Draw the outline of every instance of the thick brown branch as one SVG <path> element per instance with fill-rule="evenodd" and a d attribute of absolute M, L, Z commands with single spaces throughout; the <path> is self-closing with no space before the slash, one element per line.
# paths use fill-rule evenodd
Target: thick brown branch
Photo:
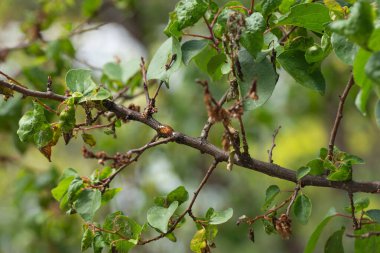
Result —
<path fill-rule="evenodd" d="M 331 132 L 328 150 L 328 159 L 332 160 L 335 140 L 337 133 L 341 120 L 343 117 L 343 110 L 345 101 L 350 90 L 354 83 L 354 79 L 352 73 L 347 84 L 341 96 L 340 95 L 340 100 L 335 120 L 334 125 Z"/>
<path fill-rule="evenodd" d="M 380 182 L 376 181 L 370 182 L 363 182 L 349 181 L 345 182 L 331 181 L 322 176 L 316 176 L 306 175 L 300 182 L 302 187 L 309 186 L 314 186 L 340 189 L 354 193 L 357 192 L 380 193 Z M 297 183 L 296 172 L 293 170 L 282 167 L 277 165 L 250 158 L 240 158 L 236 156 L 235 159 L 235 164 L 239 166 L 259 172 L 270 176 Z M 198 150 L 202 153 L 209 154 L 219 161 L 223 161 L 227 162 L 229 154 L 204 139 L 191 137 L 179 132 L 173 131 L 162 137 L 173 137 L 174 142 L 188 146 Z M 151 117 L 147 118 L 140 113 L 129 109 L 123 106 L 117 104 L 109 100 L 103 101 L 103 106 L 108 110 L 116 114 L 119 118 L 137 121 L 142 123 L 161 133 L 163 128 L 167 128 L 168 127 Z M 10 88 L 27 96 L 30 96 L 55 100 L 62 101 L 67 97 L 52 93 L 34 91 L 18 86 L 0 80 L 0 85 L 6 87 Z"/>

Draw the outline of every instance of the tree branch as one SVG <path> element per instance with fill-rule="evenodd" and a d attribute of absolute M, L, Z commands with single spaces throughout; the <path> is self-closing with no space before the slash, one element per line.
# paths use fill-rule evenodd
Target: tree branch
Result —
<path fill-rule="evenodd" d="M 191 137 L 180 132 L 172 131 L 165 132 L 161 130 L 171 128 L 159 122 L 152 117 L 146 117 L 141 113 L 132 110 L 117 104 L 110 100 L 103 100 L 103 105 L 106 109 L 114 113 L 118 117 L 127 120 L 132 120 L 140 122 L 148 126 L 158 132 L 163 137 L 173 137 L 172 141 L 184 145 L 191 147 L 198 150 L 202 153 L 209 154 L 217 160 L 227 162 L 229 154 L 204 139 Z M 301 179 L 300 183 L 302 187 L 309 186 L 323 187 L 340 189 L 346 191 L 354 193 L 357 192 L 380 193 L 380 181 L 367 182 L 345 181 L 330 181 L 322 176 L 314 176 L 308 175 Z M 236 155 L 234 161 L 236 165 L 265 174 L 269 176 L 278 178 L 296 183 L 298 182 L 296 175 L 296 171 L 273 164 L 246 157 L 240 158 Z M 26 96 L 50 99 L 58 101 L 64 101 L 67 97 L 53 93 L 34 91 L 0 80 L 0 86 L 6 87 L 18 92 Z"/>
<path fill-rule="evenodd" d="M 341 96 L 340 95 L 340 100 L 335 120 L 334 125 L 331 132 L 328 150 L 328 159 L 332 161 L 334 145 L 337 133 L 341 120 L 343 117 L 343 110 L 345 101 L 350 90 L 354 83 L 354 81 L 353 74 L 352 73 L 347 84 Z"/>

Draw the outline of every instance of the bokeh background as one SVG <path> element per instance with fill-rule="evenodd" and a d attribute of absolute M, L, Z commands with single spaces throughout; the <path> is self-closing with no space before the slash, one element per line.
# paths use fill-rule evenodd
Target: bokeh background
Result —
<path fill-rule="evenodd" d="M 108 62 L 133 60 L 143 56 L 149 59 L 158 47 L 166 38 L 162 32 L 168 20 L 168 14 L 175 6 L 176 0 L 104 0 L 97 14 L 90 18 L 83 14 L 83 1 L 65 0 L 0 0 L 0 69 L 33 89 L 43 89 L 50 74 L 57 86 L 64 83 L 64 74 L 72 67 L 84 67 L 93 69 L 95 77 L 100 78 L 102 67 Z M 61 172 L 66 168 L 74 168 L 82 175 L 88 175 L 101 166 L 95 161 L 82 159 L 81 152 L 83 143 L 80 138 L 72 140 L 67 146 L 61 140 L 53 150 L 52 163 L 48 162 L 34 146 L 21 143 L 16 134 L 18 120 L 29 107 L 30 100 L 17 96 L 7 102 L 0 98 L 0 253 L 48 253 L 80 252 L 81 220 L 74 216 L 64 215 L 49 192 L 56 184 Z M 281 71 L 279 81 L 273 95 L 265 105 L 244 115 L 251 156 L 267 161 L 267 150 L 271 147 L 273 130 L 281 125 L 273 158 L 275 163 L 295 170 L 317 156 L 321 147 L 326 147 L 338 104 L 338 95 L 342 92 L 350 70 L 332 54 L 323 64 L 323 73 L 327 81 L 326 95 L 322 96 L 295 83 L 293 79 Z M 349 197 L 342 191 L 319 188 L 306 188 L 302 190 L 313 200 L 312 218 L 306 226 L 293 221 L 293 236 L 288 240 L 282 240 L 278 234 L 266 235 L 260 221 L 255 226 L 255 244 L 248 239 L 248 229 L 247 225 L 236 226 L 235 222 L 241 215 L 258 216 L 265 197 L 265 189 L 272 184 L 278 184 L 283 191 L 277 201 L 287 198 L 295 185 L 235 166 L 231 173 L 221 163 L 200 195 L 194 210 L 196 214 L 203 214 L 211 206 L 217 210 L 233 207 L 235 215 L 229 222 L 221 226 L 216 241 L 216 252 L 301 252 L 312 232 L 331 206 L 343 213 Z M 123 189 L 110 205 L 103 207 L 95 219 L 101 221 L 107 213 L 120 209 L 141 223 L 146 222 L 146 212 L 152 204 L 155 196 L 163 195 L 183 184 L 190 193 L 196 189 L 210 162 L 210 157 L 188 148 L 173 143 L 147 151 L 138 162 L 126 169 L 112 185 Z M 163 89 L 158 98 L 158 112 L 156 118 L 191 136 L 198 136 L 208 116 L 203 105 L 202 89 L 194 80 L 208 78 L 193 65 L 180 70 L 171 80 L 170 90 Z M 337 141 L 338 148 L 363 158 L 367 164 L 355 167 L 354 180 L 375 180 L 380 178 L 378 147 L 380 131 L 377 127 L 371 109 L 365 117 L 355 107 L 354 102 L 358 89 L 354 87 L 347 99 L 343 122 Z M 98 141 L 94 151 L 104 150 L 110 153 L 123 152 L 142 145 L 154 135 L 153 131 L 133 121 L 117 129 L 117 139 L 100 131 L 92 131 Z M 197 228 L 190 222 L 176 233 L 179 242 L 173 243 L 165 239 L 141 247 L 137 247 L 131 252 L 190 252 L 189 243 Z M 321 252 L 325 241 L 331 232 L 340 228 L 342 221 L 349 231 L 352 225 L 341 218 L 336 218 L 326 229 L 318 244 L 317 252 Z M 59 38 L 67 38 L 73 28 L 78 26 L 89 27 L 100 26 L 96 29 L 69 37 L 72 47 L 64 44 L 54 45 L 49 42 Z M 33 25 L 40 19 L 44 41 L 38 40 L 27 47 L 23 44 L 33 36 Z M 216 126 L 210 136 L 210 142 L 220 145 L 223 128 Z M 214 94 L 222 94 L 228 84 L 222 81 L 209 83 Z M 353 252 L 353 239 L 344 238 L 346 252 Z M 205 27 L 200 24 L 191 29 L 195 33 L 206 33 Z M 380 206 L 379 199 L 369 195 L 372 207 Z M 145 99 L 141 97 L 132 101 L 144 107 Z M 372 99 L 369 108 L 374 108 Z"/>

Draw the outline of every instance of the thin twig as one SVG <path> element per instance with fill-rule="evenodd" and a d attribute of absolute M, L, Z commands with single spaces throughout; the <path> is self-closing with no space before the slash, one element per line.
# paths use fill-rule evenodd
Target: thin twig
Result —
<path fill-rule="evenodd" d="M 357 220 L 355 216 L 355 207 L 353 199 L 353 194 L 352 192 L 348 192 L 349 199 L 351 208 L 351 216 L 353 223 L 354 230 L 355 230 L 359 229 L 359 225 Z"/>
<path fill-rule="evenodd" d="M 376 231 L 372 231 L 374 232 L 368 232 L 360 235 L 350 234 L 346 234 L 347 237 L 354 238 L 364 239 L 368 238 L 372 236 L 380 236 L 380 232 Z"/>
<path fill-rule="evenodd" d="M 147 240 L 141 240 L 137 243 L 140 245 L 143 245 L 160 239 L 164 237 L 175 230 L 177 226 L 186 215 L 187 214 L 194 219 L 196 219 L 195 218 L 192 213 L 192 208 L 197 198 L 197 197 L 204 186 L 207 182 L 209 178 L 219 162 L 215 160 L 208 169 L 205 175 L 197 189 L 194 193 L 193 198 L 192 198 L 190 203 L 186 210 L 182 213 L 168 230 L 166 233 L 163 233 L 158 236 L 155 237 Z"/>
<path fill-rule="evenodd" d="M 272 136 L 272 145 L 270 149 L 271 150 L 267 150 L 269 158 L 267 159 L 269 159 L 269 163 L 273 163 L 273 158 L 272 160 L 273 152 L 274 148 L 276 147 L 275 140 L 278 133 L 281 128 L 281 124 L 277 129 L 276 128 Z"/>
<path fill-rule="evenodd" d="M 186 36 L 200 38 L 205 39 L 213 41 L 212 37 L 211 36 L 207 36 L 196 34 L 187 33 L 183 33 L 184 36 Z"/>
<path fill-rule="evenodd" d="M 333 153 L 334 145 L 338 129 L 341 121 L 343 117 L 343 110 L 345 101 L 349 92 L 351 88 L 354 84 L 354 80 L 353 75 L 352 73 L 347 84 L 341 96 L 340 95 L 340 100 L 335 120 L 334 125 L 331 131 L 328 149 L 328 156 L 327 156 L 330 161 L 333 157 Z"/>
<path fill-rule="evenodd" d="M 144 90 L 146 101 L 147 106 L 149 106 L 150 102 L 150 98 L 147 85 L 148 81 L 147 83 L 147 75 L 146 77 L 147 72 L 145 66 L 145 62 L 143 57 L 141 57 L 141 61 L 140 66 L 142 74 L 143 80 L 143 84 Z"/>
<path fill-rule="evenodd" d="M 297 26 L 293 26 L 290 31 L 284 34 L 282 38 L 277 42 L 282 45 L 295 30 L 296 30 Z"/>
<path fill-rule="evenodd" d="M 300 184 L 297 184 L 291 197 L 290 202 L 286 210 L 286 216 L 289 216 L 291 208 L 294 203 L 299 191 L 301 188 Z"/>
<path fill-rule="evenodd" d="M 248 14 L 249 12 L 249 16 L 250 15 L 253 13 L 254 9 L 255 0 L 251 0 L 250 8 Z"/>

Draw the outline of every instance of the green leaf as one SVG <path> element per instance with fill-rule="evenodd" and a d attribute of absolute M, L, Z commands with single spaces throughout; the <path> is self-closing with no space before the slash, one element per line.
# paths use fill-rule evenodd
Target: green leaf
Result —
<path fill-rule="evenodd" d="M 343 152 L 342 162 L 351 164 L 352 165 L 359 164 L 363 164 L 365 163 L 363 159 L 357 156 L 351 154 L 345 153 Z"/>
<path fill-rule="evenodd" d="M 338 20 L 330 24 L 329 27 L 332 31 L 345 36 L 352 41 L 356 43 L 365 48 L 367 48 L 367 42 L 370 37 L 374 27 L 373 24 L 373 20 L 372 9 L 370 3 L 362 1 L 359 1 L 354 4 L 350 10 L 350 17 L 346 20 Z"/>
<path fill-rule="evenodd" d="M 76 193 L 84 186 L 83 181 L 80 177 L 79 178 L 78 176 L 73 179 L 75 180 L 72 180 L 67 190 L 67 198 L 70 203 Z"/>
<path fill-rule="evenodd" d="M 354 202 L 355 213 L 360 212 L 369 206 L 370 202 L 369 198 L 367 197 L 363 197 L 361 198 L 355 199 Z M 353 212 L 352 211 L 351 206 L 347 206 L 346 208 L 345 206 L 345 211 L 349 213 Z"/>
<path fill-rule="evenodd" d="M 276 185 L 271 185 L 266 189 L 266 193 L 265 202 L 263 206 L 262 205 L 262 210 L 266 210 L 271 206 L 274 199 L 280 192 L 280 188 Z"/>
<path fill-rule="evenodd" d="M 74 103 L 75 98 L 70 98 L 65 101 L 65 107 L 61 112 L 59 116 L 59 122 L 63 133 L 71 133 L 73 129 L 75 126 L 76 120 L 75 115 L 76 115 Z"/>
<path fill-rule="evenodd" d="M 95 190 L 85 189 L 79 193 L 77 200 L 75 203 L 75 208 L 79 215 L 86 221 L 91 221 L 93 218 L 97 210 L 100 208 L 101 204 L 101 192 L 98 190 Z"/>
<path fill-rule="evenodd" d="M 92 147 L 96 145 L 96 141 L 93 135 L 85 133 L 84 133 L 80 136 L 82 136 L 83 141 L 87 144 Z"/>
<path fill-rule="evenodd" d="M 356 238 L 355 241 L 355 253 L 378 253 L 378 249 L 380 248 L 380 237 L 378 236 L 369 236 L 371 237 L 363 238 Z M 354 233 L 357 236 L 366 234 L 370 232 L 379 232 L 380 230 L 380 225 L 378 224 L 372 224 L 368 225 L 363 225 L 360 230 L 355 230 Z"/>
<path fill-rule="evenodd" d="M 172 191 L 167 195 L 167 201 L 168 205 L 169 205 L 175 201 L 178 201 L 178 205 L 180 205 L 188 200 L 189 196 L 189 195 L 184 186 L 180 186 L 178 187 Z"/>
<path fill-rule="evenodd" d="M 286 13 L 290 11 L 291 6 L 295 4 L 298 1 L 296 0 L 282 0 L 282 1 L 279 7 L 279 11 L 282 13 Z"/>
<path fill-rule="evenodd" d="M 302 194 L 296 198 L 294 205 L 294 214 L 296 218 L 299 222 L 303 224 L 307 224 L 308 221 L 311 214 L 312 209 L 312 205 L 311 201 L 306 195 Z"/>
<path fill-rule="evenodd" d="M 176 210 L 178 206 L 178 202 L 174 200 L 173 204 L 172 202 L 168 208 L 167 208 L 156 206 L 153 207 L 148 210 L 147 217 L 148 224 L 155 228 L 159 230 L 163 233 L 167 233 L 168 224 L 169 220 Z"/>
<path fill-rule="evenodd" d="M 311 169 L 312 168 L 303 166 L 301 167 L 297 170 L 296 175 L 298 181 L 300 180 L 307 175 L 308 175 L 311 170 Z"/>
<path fill-rule="evenodd" d="M 264 228 L 265 233 L 269 235 L 277 232 L 276 231 L 276 230 L 274 226 L 273 222 L 267 221 L 269 220 L 262 219 L 262 221 Z"/>
<path fill-rule="evenodd" d="M 51 192 L 53 197 L 58 201 L 61 201 L 67 192 L 70 185 L 73 180 L 74 180 L 75 176 L 69 176 L 64 178 L 63 178 L 55 188 L 53 188 Z"/>
<path fill-rule="evenodd" d="M 89 17 L 90 17 L 95 14 L 97 10 L 101 7 L 103 1 L 101 0 L 84 0 L 82 3 L 82 12 L 84 16 Z"/>
<path fill-rule="evenodd" d="M 325 90 L 325 82 L 324 78 L 321 73 L 320 68 L 310 64 L 305 60 L 304 52 L 297 50 L 288 50 L 280 54 L 277 58 L 278 61 L 285 70 L 300 84 L 304 86 L 312 89 L 324 94 Z"/>
<path fill-rule="evenodd" d="M 51 124 L 43 124 L 38 127 L 40 128 L 34 135 L 34 142 L 38 148 L 42 148 L 46 146 L 52 141 L 53 137 L 53 131 L 50 125 Z"/>
<path fill-rule="evenodd" d="M 181 64 L 182 54 L 180 44 L 178 40 L 174 38 L 169 38 L 161 45 L 154 55 L 149 65 L 147 72 L 147 80 L 154 79 L 158 79 L 164 81 L 168 83 L 171 74 L 178 70 Z"/>
<path fill-rule="evenodd" d="M 262 4 L 261 8 L 263 16 L 267 17 L 269 15 L 276 10 L 279 6 L 281 4 L 282 0 L 265 0 L 267 1 L 263 1 Z"/>
<path fill-rule="evenodd" d="M 118 63 L 113 62 L 109 62 L 103 66 L 103 74 L 107 75 L 108 78 L 112 80 L 118 81 L 122 81 L 122 68 L 120 64 Z"/>
<path fill-rule="evenodd" d="M 340 60 L 349 65 L 353 65 L 355 57 L 359 49 L 359 47 L 344 36 L 340 35 L 337 33 L 333 33 L 331 37 L 331 42 L 335 53 Z"/>
<path fill-rule="evenodd" d="M 129 241 L 123 240 L 119 240 L 114 243 L 115 249 L 116 247 L 116 252 L 121 253 L 128 253 L 134 246 L 135 248 L 135 244 Z"/>
<path fill-rule="evenodd" d="M 319 155 L 320 159 L 324 160 L 326 159 L 328 155 L 328 152 L 327 148 L 321 148 L 320 151 Z"/>
<path fill-rule="evenodd" d="M 313 253 L 316 245 L 321 234 L 324 228 L 328 223 L 337 213 L 335 209 L 333 208 L 331 208 L 328 212 L 325 217 L 320 224 L 319 224 L 310 237 L 304 251 L 304 253 Z"/>
<path fill-rule="evenodd" d="M 41 128 L 47 123 L 44 112 L 44 109 L 39 103 L 35 102 L 33 103 L 34 107 L 33 111 L 29 111 L 25 113 L 19 122 L 19 128 L 17 131 L 18 137 L 19 135 L 20 140 L 24 142 L 34 140 L 34 134 L 38 133 Z"/>
<path fill-rule="evenodd" d="M 104 205 L 114 198 L 122 189 L 123 188 L 114 188 L 112 189 L 107 189 L 103 194 L 101 200 L 101 204 Z"/>
<path fill-rule="evenodd" d="M 91 77 L 91 70 L 85 69 L 72 69 L 67 72 L 67 73 L 65 78 L 67 87 L 73 92 L 79 92 L 83 94 L 85 96 L 89 94 L 95 89 L 97 88 L 97 86 L 94 82 Z"/>
<path fill-rule="evenodd" d="M 81 244 L 81 250 L 82 252 L 91 247 L 92 243 L 93 243 L 94 235 L 91 229 L 87 228 L 84 232 L 82 237 Z"/>
<path fill-rule="evenodd" d="M 323 60 L 325 58 L 325 54 L 321 47 L 319 45 L 315 44 L 314 45 L 308 48 L 307 49 L 305 53 L 305 60 L 309 63 L 319 62 Z"/>
<path fill-rule="evenodd" d="M 368 115 L 367 114 L 367 105 L 369 98 L 371 94 L 372 88 L 372 84 L 369 80 L 369 82 L 366 81 L 361 89 L 357 95 L 355 100 L 355 104 L 358 109 L 362 114 L 364 116 Z"/>
<path fill-rule="evenodd" d="M 214 225 L 216 225 L 224 223 L 228 221 L 233 215 L 233 209 L 231 208 L 229 208 L 223 211 L 213 211 L 209 219 L 209 224 Z"/>
<path fill-rule="evenodd" d="M 376 28 L 372 33 L 371 37 L 369 38 L 368 45 L 369 49 L 373 50 L 374 51 L 379 51 L 380 49 L 380 42 L 379 44 L 380 38 L 380 28 Z"/>
<path fill-rule="evenodd" d="M 214 48 L 210 46 L 206 46 L 198 55 L 193 58 L 195 63 L 200 70 L 206 73 L 208 73 L 208 64 L 211 58 L 219 54 L 218 53 Z"/>
<path fill-rule="evenodd" d="M 181 47 L 182 55 L 182 59 L 185 65 L 188 65 L 192 59 L 200 53 L 209 43 L 209 41 L 205 39 L 201 40 L 190 40 L 185 42 Z"/>
<path fill-rule="evenodd" d="M 325 245 L 325 253 L 344 253 L 344 248 L 342 243 L 342 239 L 345 229 L 345 227 L 342 227 L 341 229 L 334 232 L 328 239 Z"/>
<path fill-rule="evenodd" d="M 201 19 L 207 10 L 208 6 L 207 2 L 202 0 L 182 0 L 177 3 L 174 11 L 170 13 L 170 19 L 168 24 L 164 31 L 167 36 L 171 36 L 180 37 L 180 31 L 187 27 L 194 25 L 199 19 Z"/>
<path fill-rule="evenodd" d="M 227 58 L 225 54 L 219 54 L 214 56 L 209 60 L 209 61 L 207 65 L 207 71 L 210 76 L 213 80 L 219 80 L 223 75 L 222 69 L 224 65 L 228 65 L 227 60 Z"/>
<path fill-rule="evenodd" d="M 264 37 L 263 34 L 265 30 L 265 21 L 263 17 L 260 13 L 256 12 L 254 12 L 254 13 L 245 19 L 246 27 L 246 28 L 243 32 L 240 39 L 240 43 L 254 58 L 260 52 L 263 46 L 264 41 Z"/>
<path fill-rule="evenodd" d="M 244 97 L 249 93 L 255 80 L 256 80 L 256 95 L 258 96 L 258 100 L 250 99 L 244 99 L 244 110 L 252 110 L 258 107 L 263 105 L 271 96 L 276 85 L 278 79 L 278 75 L 273 68 L 273 66 L 269 60 L 265 58 L 261 61 L 255 61 L 246 49 L 239 52 L 239 60 L 241 67 L 243 75 L 243 80 L 238 80 L 241 96 Z"/>
<path fill-rule="evenodd" d="M 277 25 L 290 25 L 302 27 L 313 31 L 321 33 L 324 29 L 324 25 L 331 21 L 328 8 L 321 4 L 315 3 L 306 3 L 300 4 L 294 6 L 290 8 L 290 13 L 287 15 L 280 18 Z"/>
<path fill-rule="evenodd" d="M 337 169 L 328 175 L 327 179 L 331 181 L 347 181 L 352 179 L 352 169 L 351 165 L 343 164 L 337 168 Z"/>
<path fill-rule="evenodd" d="M 372 54 L 368 60 L 365 66 L 365 73 L 367 74 L 368 78 L 372 80 L 374 82 L 380 85 L 380 52 L 376 52 Z"/>
<path fill-rule="evenodd" d="M 190 248 L 192 252 L 198 253 L 202 253 L 204 248 L 208 247 L 207 246 L 206 235 L 206 230 L 207 229 L 203 228 L 199 230 L 198 230 L 193 237 L 190 243 Z"/>
<path fill-rule="evenodd" d="M 365 212 L 365 213 L 369 218 L 377 223 L 380 223 L 380 210 L 376 209 L 372 209 Z"/>
<path fill-rule="evenodd" d="M 309 161 L 306 166 L 309 167 L 310 167 L 311 170 L 309 174 L 312 175 L 322 175 L 325 171 L 323 164 L 323 160 L 319 159 L 315 159 L 310 161 Z"/>

